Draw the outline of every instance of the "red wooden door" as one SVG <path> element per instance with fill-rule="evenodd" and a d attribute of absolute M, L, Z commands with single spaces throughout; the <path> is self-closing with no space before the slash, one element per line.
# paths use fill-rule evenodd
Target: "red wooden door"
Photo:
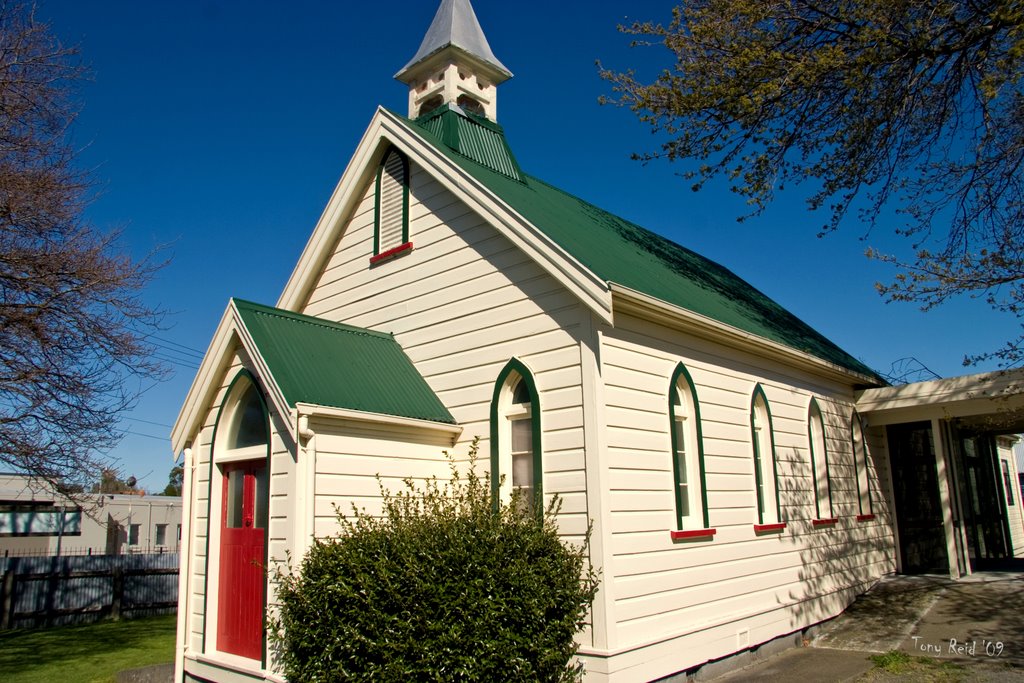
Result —
<path fill-rule="evenodd" d="M 224 468 L 223 509 L 221 529 L 217 650 L 261 661 L 264 636 L 264 551 L 269 502 L 267 472 L 264 461 L 231 464 Z"/>

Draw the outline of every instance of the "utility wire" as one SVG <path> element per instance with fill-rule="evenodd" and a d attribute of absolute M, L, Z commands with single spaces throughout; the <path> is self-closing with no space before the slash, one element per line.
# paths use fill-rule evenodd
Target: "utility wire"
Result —
<path fill-rule="evenodd" d="M 162 423 L 146 420 L 140 418 L 126 417 L 125 420 L 139 422 L 151 425 L 169 428 L 173 428 L 173 425 Z"/>
<path fill-rule="evenodd" d="M 129 430 L 123 430 L 125 431 L 122 433 L 149 438 L 162 441 L 168 441 L 170 440 L 168 436 L 157 436 Z"/>

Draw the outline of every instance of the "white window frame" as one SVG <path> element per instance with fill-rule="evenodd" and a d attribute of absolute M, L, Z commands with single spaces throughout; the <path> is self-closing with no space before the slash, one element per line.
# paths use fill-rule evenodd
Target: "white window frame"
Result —
<path fill-rule="evenodd" d="M 782 524 L 778 494 L 777 471 L 771 416 L 767 398 L 759 385 L 755 390 L 751 403 L 751 426 L 755 473 L 755 509 L 758 525 Z"/>
<path fill-rule="evenodd" d="M 675 523 L 678 530 L 694 530 L 707 528 L 709 524 L 707 518 L 705 477 L 703 471 L 703 453 L 700 430 L 700 414 L 696 396 L 689 377 L 681 364 L 676 371 L 670 391 L 669 404 L 671 427 L 670 442 L 672 462 Z"/>
<path fill-rule="evenodd" d="M 541 414 L 536 386 L 531 372 L 522 362 L 514 358 L 504 368 L 497 378 L 491 409 L 491 483 L 492 493 L 503 505 L 511 501 L 513 492 L 512 426 L 514 422 L 529 417 L 531 422 L 532 482 L 534 510 L 538 513 L 542 511 L 544 498 L 541 437 Z M 525 387 L 530 390 L 531 401 L 527 403 L 513 403 L 515 391 L 520 382 L 526 382 Z"/>
<path fill-rule="evenodd" d="M 813 398 L 808 408 L 808 438 L 812 476 L 812 482 L 815 498 L 815 513 L 817 519 L 830 519 L 834 517 L 831 495 L 831 481 L 825 430 L 824 416 L 817 401 Z"/>

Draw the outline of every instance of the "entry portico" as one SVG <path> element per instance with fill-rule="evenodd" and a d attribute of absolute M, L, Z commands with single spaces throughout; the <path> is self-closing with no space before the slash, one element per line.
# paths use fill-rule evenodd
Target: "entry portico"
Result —
<path fill-rule="evenodd" d="M 868 389 L 858 393 L 856 408 L 871 428 L 885 428 L 889 454 L 898 569 L 904 573 L 948 573 L 955 579 L 1024 551 L 1024 518 L 1017 488 L 1017 466 L 1011 450 L 1017 434 L 1024 432 L 1024 370 L 1016 369 Z"/>

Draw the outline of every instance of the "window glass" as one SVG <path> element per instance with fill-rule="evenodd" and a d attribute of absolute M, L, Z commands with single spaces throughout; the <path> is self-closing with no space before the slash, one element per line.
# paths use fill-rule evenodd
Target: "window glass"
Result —
<path fill-rule="evenodd" d="M 254 494 L 254 519 L 256 528 L 266 529 L 268 525 L 269 487 L 269 474 L 266 467 L 260 467 L 255 471 L 254 482 L 255 489 Z"/>
<path fill-rule="evenodd" d="M 128 544 L 131 546 L 138 546 L 139 544 L 140 529 L 141 525 L 139 524 L 131 524 L 129 528 L 129 535 Z"/>
<path fill-rule="evenodd" d="M 675 442 L 676 446 L 677 473 L 678 479 L 680 509 L 679 514 L 684 519 L 690 516 L 689 466 L 687 459 L 687 426 L 685 418 L 677 416 L 675 422 L 676 438 Z"/>
<path fill-rule="evenodd" d="M 528 418 L 512 420 L 511 425 L 512 486 L 515 490 L 520 490 L 527 501 L 532 499 L 534 476 L 533 468 L 532 425 L 532 420 Z"/>
<path fill-rule="evenodd" d="M 243 524 L 244 477 L 244 471 L 239 469 L 231 469 L 228 474 L 227 499 L 226 505 L 227 517 L 227 528 L 241 528 Z"/>
<path fill-rule="evenodd" d="M 531 400 L 529 392 L 529 388 L 526 382 L 520 379 L 517 383 L 513 391 L 513 396 L 512 403 L 518 405 L 529 404 Z"/>
<path fill-rule="evenodd" d="M 249 384 L 246 388 L 235 409 L 229 441 L 229 448 L 236 449 L 268 444 L 268 429 L 262 403 L 254 385 Z"/>
<path fill-rule="evenodd" d="M 157 524 L 155 527 L 155 545 L 160 546 L 166 545 L 166 538 L 167 524 Z"/>

